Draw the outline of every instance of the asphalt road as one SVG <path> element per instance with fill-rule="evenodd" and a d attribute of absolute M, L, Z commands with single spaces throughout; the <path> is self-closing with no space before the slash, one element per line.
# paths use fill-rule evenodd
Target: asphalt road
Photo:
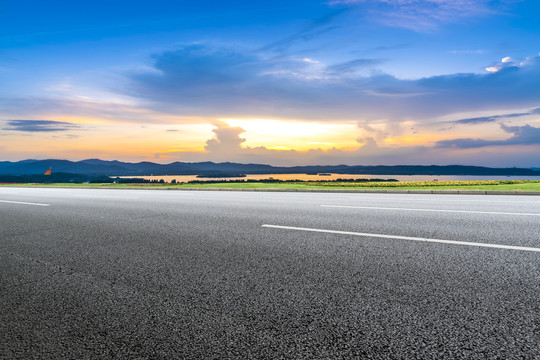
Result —
<path fill-rule="evenodd" d="M 1 187 L 0 192 L 0 357 L 4 359 L 234 359 L 264 358 L 317 359 L 359 358 L 364 359 L 540 359 L 540 196 L 497 196 L 297 193 L 9 188 Z"/>

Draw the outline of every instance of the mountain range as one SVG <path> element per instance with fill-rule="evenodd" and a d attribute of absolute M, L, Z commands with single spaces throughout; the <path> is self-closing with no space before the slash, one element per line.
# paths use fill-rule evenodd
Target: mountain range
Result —
<path fill-rule="evenodd" d="M 246 164 L 226 162 L 221 163 L 207 162 L 175 162 L 168 164 L 160 164 L 149 162 L 143 162 L 133 163 L 117 161 L 108 161 L 97 159 L 90 159 L 79 161 L 60 160 L 56 159 L 40 160 L 29 159 L 15 162 L 0 161 L 0 174 L 9 175 L 19 175 L 42 174 L 52 166 L 53 172 L 62 172 L 78 174 L 106 176 L 132 176 L 155 175 L 208 175 L 231 174 L 268 174 L 313 173 L 363 174 L 380 175 L 491 175 L 508 176 L 512 175 L 533 176 L 540 176 L 540 169 L 514 168 L 495 168 L 476 166 L 450 165 L 446 166 L 430 165 L 426 166 L 418 165 L 358 165 L 350 166 L 346 165 L 304 166 L 280 167 L 262 164 Z"/>

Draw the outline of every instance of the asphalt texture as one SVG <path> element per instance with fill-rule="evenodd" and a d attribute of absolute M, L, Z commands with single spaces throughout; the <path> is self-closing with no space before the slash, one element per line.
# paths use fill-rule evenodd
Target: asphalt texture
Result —
<path fill-rule="evenodd" d="M 540 252 L 415 241 L 399 239 L 263 227 L 273 225 L 385 235 L 540 248 L 540 197 L 528 196 L 292 193 L 132 190 L 1 188 L 0 193 L 0 359 L 453 359 L 540 359 Z M 320 205 L 358 206 L 354 207 L 324 207 Z"/>

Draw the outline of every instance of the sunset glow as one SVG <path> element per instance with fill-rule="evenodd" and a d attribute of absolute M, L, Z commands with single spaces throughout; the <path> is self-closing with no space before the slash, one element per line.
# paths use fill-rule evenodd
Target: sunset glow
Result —
<path fill-rule="evenodd" d="M 224 161 L 266 163 L 275 165 L 318 164 L 463 164 L 497 166 L 540 166 L 537 155 L 540 149 L 540 58 L 538 45 L 540 4 L 531 0 L 506 2 L 477 0 L 453 1 L 425 0 L 307 1 L 249 2 L 179 1 L 148 7 L 145 2 L 80 4 L 7 1 L 1 16 L 0 44 L 0 160 L 44 159 L 53 158 L 76 160 L 91 158 L 132 161 Z"/>
<path fill-rule="evenodd" d="M 236 120 L 234 119 L 224 119 L 222 120 L 230 126 L 243 128 L 245 132 L 242 136 L 246 138 L 245 146 L 256 147 L 265 146 L 270 149 L 305 151 L 314 148 L 328 149 L 333 148 L 338 148 L 357 147 L 358 143 L 356 140 L 360 133 L 356 124 L 332 124 L 315 122 L 299 121 L 275 120 L 253 119 Z"/>

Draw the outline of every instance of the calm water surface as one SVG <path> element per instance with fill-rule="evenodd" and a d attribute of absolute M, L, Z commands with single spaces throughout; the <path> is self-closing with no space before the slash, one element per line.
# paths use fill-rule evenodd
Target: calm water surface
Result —
<path fill-rule="evenodd" d="M 269 179 L 286 180 L 323 181 L 341 179 L 395 179 L 401 181 L 430 181 L 435 180 L 444 181 L 461 180 L 459 181 L 474 180 L 540 180 L 540 176 L 477 176 L 473 175 L 467 176 L 455 176 L 447 175 L 443 176 L 425 175 L 375 175 L 363 174 L 359 175 L 347 174 L 331 174 L 327 176 L 301 174 L 254 174 L 243 177 L 211 178 L 197 178 L 196 175 L 169 175 L 155 176 L 151 175 L 145 176 L 120 176 L 120 178 L 141 178 L 149 180 L 159 180 L 163 179 L 166 182 L 170 182 L 174 179 L 178 182 L 186 182 L 194 180 L 203 181 L 230 180 L 256 180 Z"/>

